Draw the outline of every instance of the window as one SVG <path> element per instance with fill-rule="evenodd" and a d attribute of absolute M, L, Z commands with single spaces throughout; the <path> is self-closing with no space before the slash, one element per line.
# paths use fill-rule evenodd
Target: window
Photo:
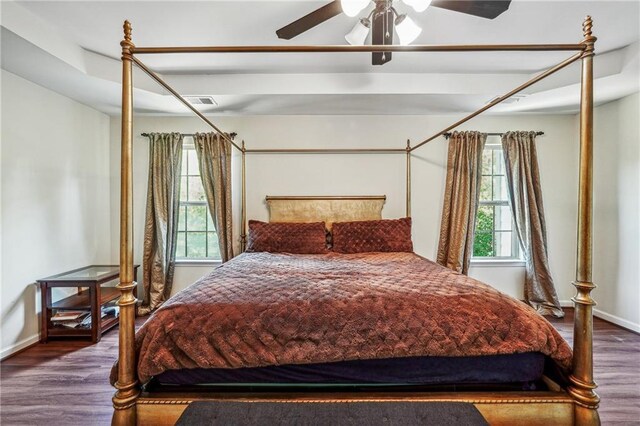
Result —
<path fill-rule="evenodd" d="M 480 198 L 476 222 L 473 252 L 473 257 L 477 259 L 493 259 L 516 260 L 520 258 L 518 236 L 515 230 L 513 216 L 509 205 L 503 153 L 501 144 L 486 143 L 483 153 Z"/>
<path fill-rule="evenodd" d="M 181 176 L 179 218 L 176 260 L 221 260 L 218 242 L 218 237 L 214 227 L 206 200 L 205 194 L 200 175 L 197 155 L 191 138 L 186 138 L 183 147 L 183 153 L 181 171 Z"/>

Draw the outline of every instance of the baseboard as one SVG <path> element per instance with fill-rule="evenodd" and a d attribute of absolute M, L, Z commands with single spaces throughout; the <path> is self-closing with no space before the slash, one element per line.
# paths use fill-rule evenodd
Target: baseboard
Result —
<path fill-rule="evenodd" d="M 600 310 L 594 307 L 593 312 L 593 316 L 619 326 L 626 329 L 634 332 L 640 334 L 640 324 L 637 324 L 619 317 Z M 566 308 L 574 308 L 574 302 L 570 300 L 561 300 L 560 303 L 561 307 Z"/>
<path fill-rule="evenodd" d="M 1 350 L 0 351 L 0 361 L 2 361 L 29 347 L 34 345 L 38 343 L 40 339 L 40 335 L 34 335 Z"/>
<path fill-rule="evenodd" d="M 614 324 L 626 329 L 634 332 L 640 334 L 640 325 L 611 314 L 602 311 L 598 309 L 594 308 L 593 312 L 595 317 L 599 318 L 606 321 Z"/>

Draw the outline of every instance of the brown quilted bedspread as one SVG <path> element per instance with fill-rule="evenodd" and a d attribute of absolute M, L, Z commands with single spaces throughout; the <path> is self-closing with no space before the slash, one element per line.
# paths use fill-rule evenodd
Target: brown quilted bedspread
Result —
<path fill-rule="evenodd" d="M 165 370 L 191 368 L 233 368 L 291 364 L 322 363 L 349 360 L 417 356 L 471 356 L 539 352 L 549 356 L 566 371 L 571 365 L 571 349 L 550 323 L 525 304 L 501 293 L 489 286 L 410 253 L 382 253 L 299 255 L 264 253 L 245 253 L 226 263 L 173 297 L 154 313 L 135 335 L 139 380 L 144 383 Z M 115 382 L 115 366 L 110 381 Z"/>

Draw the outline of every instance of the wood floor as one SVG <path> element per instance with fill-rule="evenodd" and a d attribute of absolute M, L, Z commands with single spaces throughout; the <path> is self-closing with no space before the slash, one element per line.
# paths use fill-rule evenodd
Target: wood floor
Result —
<path fill-rule="evenodd" d="M 110 368 L 117 355 L 117 330 L 112 330 L 104 336 L 101 342 L 95 345 L 84 342 L 64 341 L 38 345 L 0 363 L 0 424 L 8 426 L 19 425 L 109 425 L 112 411 L 110 400 L 114 392 L 107 380 Z M 603 425 L 624 424 L 640 424 L 640 336 L 603 321 L 595 319 L 595 376 L 599 385 L 598 392 L 602 399 L 600 413 Z M 572 341 L 572 310 L 565 319 L 552 321 L 566 339 Z"/>

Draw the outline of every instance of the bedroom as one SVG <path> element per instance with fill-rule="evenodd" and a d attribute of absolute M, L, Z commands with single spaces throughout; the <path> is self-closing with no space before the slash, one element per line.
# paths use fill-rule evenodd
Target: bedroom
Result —
<path fill-rule="evenodd" d="M 210 2 L 2 2 L 2 295 L 2 423 L 10 424 L 109 422 L 113 413 L 108 373 L 117 356 L 118 328 L 109 330 L 97 345 L 86 339 L 53 339 L 42 345 L 42 296 L 37 280 L 90 265 L 117 265 L 120 260 L 120 218 L 122 69 L 120 44 L 124 19 L 133 25 L 132 39 L 136 46 L 293 46 L 348 45 L 344 37 L 373 6 L 351 18 L 342 13 L 289 41 L 277 39 L 276 30 L 327 3 L 314 1 Z M 391 152 L 246 153 L 244 185 L 241 153 L 231 146 L 229 245 L 239 255 L 245 219 L 270 221 L 266 196 L 386 196 L 381 217 L 393 220 L 411 215 L 413 251 L 435 262 L 440 241 L 450 139 L 440 136 L 444 129 L 576 53 L 568 51 L 493 52 L 394 52 L 390 63 L 372 66 L 371 53 L 309 53 L 141 54 L 136 56 L 180 94 L 213 99 L 214 104 L 193 106 L 223 131 L 237 133 L 233 143 L 246 143 L 246 149 L 395 149 Z M 487 19 L 437 7 L 420 12 L 398 0 L 395 8 L 415 21 L 423 30 L 410 45 L 580 43 L 584 37 L 582 25 L 586 15 L 593 16 L 593 35 L 598 37 L 594 62 L 593 272 L 595 313 L 594 359 L 603 424 L 638 418 L 639 346 L 638 223 L 638 42 L 639 2 L 554 2 L 552 17 L 547 2 L 513 1 L 499 17 Z M 572 340 L 573 297 L 575 293 L 580 144 L 580 59 L 451 131 L 505 132 L 542 131 L 535 139 L 547 232 L 548 262 L 558 299 L 567 314 L 564 319 L 550 319 L 565 339 Z M 134 65 L 132 194 L 133 261 L 138 265 L 139 299 L 143 299 L 143 263 L 150 141 L 143 133 L 179 132 L 188 135 L 212 129 Z M 196 202 L 184 196 L 180 212 L 200 212 L 199 219 L 180 228 L 172 296 L 219 266 L 217 259 L 202 259 L 218 249 L 209 221 L 192 135 L 184 137 L 183 182 L 194 182 Z M 512 222 L 496 259 L 497 244 L 470 261 L 469 275 L 513 297 L 523 299 L 526 266 Z M 487 135 L 484 151 L 499 159 L 501 136 Z M 508 197 L 479 202 L 508 213 Z M 407 172 L 407 139 L 413 148 L 432 135 L 439 136 L 411 153 Z M 507 181 L 499 160 L 489 173 L 497 181 Z M 74 290 L 54 288 L 52 304 Z M 62 413 L 55 420 L 46 414 L 55 406 Z M 198 235 L 187 241 L 187 231 Z M 33 395 L 41 385 L 46 392 Z"/>

